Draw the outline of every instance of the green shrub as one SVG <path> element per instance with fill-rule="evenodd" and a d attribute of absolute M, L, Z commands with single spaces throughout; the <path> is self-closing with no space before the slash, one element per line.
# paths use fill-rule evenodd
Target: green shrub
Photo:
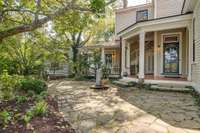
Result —
<path fill-rule="evenodd" d="M 23 115 L 22 119 L 26 124 L 28 124 L 33 117 L 38 116 L 44 115 L 47 111 L 48 107 L 48 104 L 43 100 L 38 102 L 34 105 L 36 106 L 34 106 L 28 110 L 24 116 Z"/>
<path fill-rule="evenodd" d="M 41 92 L 39 95 L 35 95 L 36 100 L 41 100 L 45 99 L 48 95 L 48 92 L 46 91 Z"/>
<path fill-rule="evenodd" d="M 21 89 L 27 91 L 25 92 L 33 91 L 37 94 L 41 94 L 40 93 L 47 90 L 47 86 L 45 82 L 40 80 L 34 79 L 25 79 L 21 81 L 20 86 Z"/>
<path fill-rule="evenodd" d="M 6 125 L 7 124 L 8 124 L 12 117 L 11 118 L 11 113 L 5 110 L 3 111 L 1 111 L 0 114 L 0 124 Z"/>
<path fill-rule="evenodd" d="M 34 114 L 31 108 L 30 110 L 28 110 L 24 116 L 22 117 L 24 118 L 22 118 L 25 123 L 26 123 L 27 125 L 34 116 Z"/>
<path fill-rule="evenodd" d="M 10 100 L 10 99 L 14 98 L 15 93 L 18 87 L 19 82 L 20 82 L 23 77 L 16 75 L 12 76 L 8 74 L 7 70 L 4 70 L 3 74 L 1 75 L 0 76 L 0 93 L 2 98 L 6 100 Z"/>
<path fill-rule="evenodd" d="M 43 100 L 38 102 L 37 102 L 33 108 L 34 115 L 38 116 L 39 115 L 43 115 L 47 112 L 48 104 Z"/>
<path fill-rule="evenodd" d="M 15 98 L 18 104 L 19 103 L 23 103 L 27 101 L 29 99 L 25 96 L 16 96 Z"/>

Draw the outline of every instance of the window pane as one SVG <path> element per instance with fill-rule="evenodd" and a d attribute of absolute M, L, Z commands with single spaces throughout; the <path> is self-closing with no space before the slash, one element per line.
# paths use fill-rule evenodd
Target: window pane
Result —
<path fill-rule="evenodd" d="M 137 11 L 137 21 L 149 20 L 148 19 L 148 10 L 145 10 L 141 11 Z"/>

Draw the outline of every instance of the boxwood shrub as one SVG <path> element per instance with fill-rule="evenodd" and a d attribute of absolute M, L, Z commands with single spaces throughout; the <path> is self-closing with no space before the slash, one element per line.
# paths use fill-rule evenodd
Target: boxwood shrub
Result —
<path fill-rule="evenodd" d="M 21 81 L 20 86 L 21 89 L 27 92 L 32 91 L 36 93 L 37 94 L 41 94 L 39 93 L 43 92 L 47 90 L 47 86 L 45 82 L 41 80 L 35 79 L 25 79 Z"/>

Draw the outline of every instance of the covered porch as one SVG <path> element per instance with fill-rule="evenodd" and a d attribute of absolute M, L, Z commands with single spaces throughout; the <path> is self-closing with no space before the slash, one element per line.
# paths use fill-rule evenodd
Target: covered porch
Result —
<path fill-rule="evenodd" d="M 121 48 L 122 52 L 121 61 L 122 59 L 121 72 L 121 77 L 129 77 L 139 79 L 139 81 L 150 80 L 165 80 L 186 81 L 190 81 L 191 79 L 192 50 L 192 37 L 191 14 L 181 15 L 179 16 L 160 19 L 150 20 L 142 22 L 137 23 L 131 27 L 130 27 L 119 33 L 122 38 L 122 44 Z"/>

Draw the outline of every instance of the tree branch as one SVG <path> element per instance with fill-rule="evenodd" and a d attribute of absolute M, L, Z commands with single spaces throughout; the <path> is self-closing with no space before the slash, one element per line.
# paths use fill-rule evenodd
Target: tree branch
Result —
<path fill-rule="evenodd" d="M 5 38 L 21 33 L 26 32 L 32 31 L 36 29 L 41 27 L 49 21 L 53 19 L 58 16 L 60 16 L 66 13 L 67 11 L 72 10 L 78 10 L 84 12 L 92 12 L 92 10 L 88 8 L 81 7 L 77 5 L 76 5 L 72 2 L 73 3 L 68 3 L 68 5 L 59 10 L 52 14 L 49 14 L 48 16 L 41 18 L 37 20 L 35 20 L 31 23 L 30 24 L 26 24 L 20 25 L 9 29 L 3 30 L 5 31 L 0 31 L 0 41 L 1 41 Z M 110 1 L 105 4 L 108 5 L 116 1 L 117 0 L 110 0 Z M 31 13 L 36 13 L 29 10 L 23 10 Z M 13 11 L 17 11 L 16 9 L 12 9 Z M 21 11 L 23 11 L 22 9 Z"/>

